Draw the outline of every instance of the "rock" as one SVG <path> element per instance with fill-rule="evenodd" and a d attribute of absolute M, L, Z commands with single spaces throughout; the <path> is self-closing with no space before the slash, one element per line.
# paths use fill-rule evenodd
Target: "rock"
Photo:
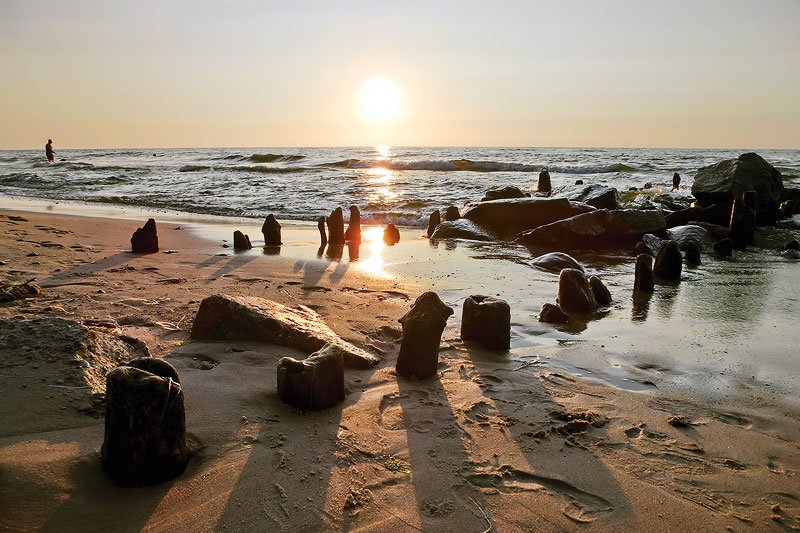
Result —
<path fill-rule="evenodd" d="M 575 181 L 575 185 L 582 185 L 584 184 L 584 180 L 580 179 L 578 179 Z"/>
<path fill-rule="evenodd" d="M 538 181 L 536 187 L 536 191 L 539 192 L 547 193 L 551 192 L 552 188 L 550 175 L 548 169 L 543 169 L 539 174 Z"/>
<path fill-rule="evenodd" d="M 106 407 L 104 440 L 101 450 L 102 469 L 117 483 L 123 485 L 142 485 L 158 483 L 175 478 L 184 471 L 188 458 L 185 417 L 184 395 L 175 369 L 163 360 L 151 360 L 136 359 L 109 372 L 106 379 Z"/>
<path fill-rule="evenodd" d="M 397 227 L 393 224 L 389 223 L 384 230 L 383 236 L 383 240 L 386 245 L 392 246 L 400 241 L 400 233 Z"/>
<path fill-rule="evenodd" d="M 734 248 L 733 243 L 728 237 L 717 242 L 713 246 L 713 248 L 716 253 L 722 257 L 731 257 Z"/>
<path fill-rule="evenodd" d="M 666 214 L 666 224 L 668 228 L 685 225 L 698 222 L 705 222 L 714 224 L 727 226 L 729 224 L 730 212 L 729 204 L 715 204 L 708 207 L 692 207 Z"/>
<path fill-rule="evenodd" d="M 482 202 L 471 207 L 465 211 L 463 218 L 469 219 L 501 239 L 511 237 L 522 231 L 529 230 L 583 213 L 594 211 L 593 207 L 577 202 L 572 202 L 563 198 L 554 199 L 544 198 L 522 198 L 520 199 L 507 199 Z"/>
<path fill-rule="evenodd" d="M 667 230 L 668 238 L 677 242 L 682 250 L 686 250 L 692 244 L 701 250 L 701 251 L 712 246 L 711 237 L 708 229 L 697 225 L 683 225 L 670 228 Z"/>
<path fill-rule="evenodd" d="M 800 250 L 794 249 L 789 249 L 781 251 L 781 254 L 784 258 L 791 259 L 795 260 L 800 259 Z"/>
<path fill-rule="evenodd" d="M 672 240 L 668 240 L 661 247 L 656 257 L 653 272 L 655 276 L 665 279 L 679 281 L 681 275 L 683 258 L 678 243 Z"/>
<path fill-rule="evenodd" d="M 691 241 L 686 244 L 687 245 L 683 248 L 684 252 L 684 258 L 687 264 L 695 265 L 699 265 L 701 262 L 701 249 L 695 242 Z"/>
<path fill-rule="evenodd" d="M 559 277 L 558 290 L 556 301 L 561 308 L 566 312 L 571 312 L 588 313 L 594 311 L 598 305 L 588 281 L 584 273 L 579 270 L 567 268 L 562 270 Z"/>
<path fill-rule="evenodd" d="M 646 182 L 642 187 L 643 190 L 645 190 L 653 188 L 653 186 L 652 182 Z"/>
<path fill-rule="evenodd" d="M 511 186 L 504 187 L 487 191 L 481 201 L 488 201 L 500 199 L 523 198 L 529 196 L 517 187 Z"/>
<path fill-rule="evenodd" d="M 273 214 L 269 214 L 265 219 L 261 229 L 264 239 L 265 246 L 277 246 L 282 244 L 281 239 L 281 226 Z"/>
<path fill-rule="evenodd" d="M 650 254 L 641 254 L 637 256 L 635 272 L 634 290 L 652 292 L 654 289 L 653 258 Z"/>
<path fill-rule="evenodd" d="M 320 235 L 320 242 L 322 246 L 326 245 L 328 241 L 326 233 L 326 227 L 325 229 L 326 221 L 326 217 L 320 216 L 317 221 L 318 228 Z"/>
<path fill-rule="evenodd" d="M 159 245 L 155 219 L 149 218 L 143 227 L 139 228 L 132 234 L 131 243 L 132 252 L 144 254 L 151 253 L 155 253 L 159 251 Z"/>
<path fill-rule="evenodd" d="M 336 245 L 345 244 L 344 228 L 344 224 L 342 210 L 340 207 L 336 207 L 327 219 L 328 233 L 329 242 Z"/>
<path fill-rule="evenodd" d="M 679 211 L 690 207 L 691 202 L 688 197 L 678 195 L 664 194 L 660 194 L 652 197 L 651 201 L 660 205 L 671 211 Z"/>
<path fill-rule="evenodd" d="M 350 206 L 350 218 L 347 230 L 345 232 L 345 241 L 361 242 L 361 237 L 360 212 L 357 206 Z"/>
<path fill-rule="evenodd" d="M 658 254 L 665 242 L 665 240 L 651 234 L 646 234 L 642 236 L 641 243 L 645 246 L 638 248 L 642 253 L 646 253 L 655 256 Z"/>
<path fill-rule="evenodd" d="M 794 201 L 796 204 L 800 204 L 800 188 L 796 188 L 784 187 L 781 197 L 780 202 L 790 201 Z"/>
<path fill-rule="evenodd" d="M 585 267 L 579 263 L 576 259 L 566 253 L 558 252 L 552 252 L 536 257 L 531 261 L 531 265 L 546 271 L 555 272 L 559 272 L 566 268 L 570 268 L 579 270 L 585 273 Z"/>
<path fill-rule="evenodd" d="M 748 245 L 752 242 L 754 234 L 756 221 L 755 214 L 751 208 L 746 205 L 744 200 L 740 197 L 736 197 L 733 202 L 730 219 L 730 240 L 732 241 L 734 249 L 744 251 Z"/>
<path fill-rule="evenodd" d="M 558 324 L 562 324 L 569 321 L 569 316 L 557 305 L 550 303 L 543 304 L 539 314 L 539 321 L 544 322 Z"/>
<path fill-rule="evenodd" d="M 344 359 L 342 350 L 327 344 L 324 348 L 312 354 L 306 360 L 299 360 L 289 357 L 284 357 L 279 361 L 277 371 L 277 380 L 278 394 L 281 400 L 303 411 L 314 411 L 327 409 L 344 400 L 345 395 L 344 376 Z"/>
<path fill-rule="evenodd" d="M 737 159 L 725 160 L 710 166 L 700 168 L 695 176 L 691 191 L 693 195 L 701 205 L 708 206 L 718 202 L 728 206 L 732 204 L 734 198 L 749 190 L 757 191 L 759 210 L 764 210 L 771 204 L 776 206 L 780 203 L 783 192 L 783 184 L 780 172 L 758 155 L 754 153 L 741 154 Z"/>
<path fill-rule="evenodd" d="M 618 192 L 615 188 L 599 185 L 592 185 L 585 188 L 577 194 L 570 197 L 571 200 L 579 201 L 592 206 L 598 209 L 605 209 L 614 210 L 620 208 Z"/>
<path fill-rule="evenodd" d="M 759 209 L 758 204 L 758 196 L 756 191 L 752 190 L 749 190 L 742 193 L 741 198 L 743 203 L 757 214 Z"/>
<path fill-rule="evenodd" d="M 430 214 L 426 235 L 430 238 L 433 234 L 438 225 L 441 223 L 441 215 L 439 210 L 435 210 Z"/>
<path fill-rule="evenodd" d="M 799 243 L 797 239 L 795 239 L 786 243 L 782 248 L 782 250 L 800 250 L 800 241 Z"/>
<path fill-rule="evenodd" d="M 460 219 L 455 221 L 448 221 L 440 223 L 431 236 L 432 239 L 460 239 L 486 242 L 495 240 L 495 238 L 473 222 L 467 219 Z"/>
<path fill-rule="evenodd" d="M 798 212 L 797 206 L 798 204 L 793 200 L 788 200 L 781 203 L 779 207 L 782 215 L 787 218 L 792 216 Z"/>
<path fill-rule="evenodd" d="M 510 346 L 510 325 L 511 313 L 509 304 L 504 300 L 488 296 L 473 295 L 466 298 L 462 312 L 461 337 L 464 341 L 473 340 L 490 350 L 508 350 Z"/>
<path fill-rule="evenodd" d="M 191 330 L 191 338 L 197 340 L 236 341 L 255 341 L 290 347 L 309 354 L 318 351 L 328 343 L 343 350 L 346 366 L 356 368 L 368 368 L 378 363 L 379 359 L 373 355 L 343 340 L 330 329 L 316 312 L 304 306 L 287 307 L 270 300 L 254 297 L 223 295 L 212 295 L 202 300 Z"/>
<path fill-rule="evenodd" d="M 454 310 L 442 302 L 434 292 L 425 292 L 416 299 L 410 311 L 398 320 L 402 326 L 401 346 L 396 365 L 397 373 L 407 378 L 423 379 L 435 375 L 438 368 L 438 355 L 442 332 L 448 319 Z"/>
<path fill-rule="evenodd" d="M 459 210 L 456 206 L 451 205 L 446 209 L 445 214 L 445 221 L 452 221 L 459 220 L 461 217 Z"/>
<path fill-rule="evenodd" d="M 568 249 L 597 249 L 620 248 L 632 245 L 647 233 L 660 233 L 665 231 L 666 226 L 663 214 L 658 211 L 618 210 L 596 210 L 536 228 L 521 234 L 515 241 L 532 248 L 538 247 Z"/>
<path fill-rule="evenodd" d="M 588 281 L 593 295 L 598 305 L 602 306 L 606 306 L 611 304 L 613 300 L 610 291 L 600 279 L 596 276 L 590 276 Z"/>
<path fill-rule="evenodd" d="M 235 230 L 233 236 L 233 244 L 234 250 L 250 250 L 252 247 L 252 245 L 248 235 L 244 234 L 239 230 Z"/>

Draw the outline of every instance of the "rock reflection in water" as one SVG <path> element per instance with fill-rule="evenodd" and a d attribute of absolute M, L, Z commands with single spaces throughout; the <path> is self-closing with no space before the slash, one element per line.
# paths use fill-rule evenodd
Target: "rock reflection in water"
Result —
<path fill-rule="evenodd" d="M 643 322 L 647 320 L 650 304 L 650 300 L 654 294 L 649 291 L 634 290 L 632 298 L 631 320 L 634 322 Z"/>

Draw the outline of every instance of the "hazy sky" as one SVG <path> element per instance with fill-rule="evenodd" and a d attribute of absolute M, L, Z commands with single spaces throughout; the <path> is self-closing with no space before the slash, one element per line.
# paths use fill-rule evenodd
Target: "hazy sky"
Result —
<path fill-rule="evenodd" d="M 40 148 L 50 136 L 58 147 L 340 146 L 347 145 L 615 146 L 800 148 L 800 0 L 582 1 L 319 1 L 190 1 L 0 0 L 0 148 Z M 399 87 L 403 104 L 396 119 L 378 125 L 359 114 L 358 93 L 366 79 L 383 74 Z"/>

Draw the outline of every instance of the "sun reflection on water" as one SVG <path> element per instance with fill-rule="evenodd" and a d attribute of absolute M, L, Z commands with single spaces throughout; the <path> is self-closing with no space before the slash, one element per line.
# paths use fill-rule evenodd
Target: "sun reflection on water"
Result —
<path fill-rule="evenodd" d="M 365 246 L 367 252 L 364 258 L 359 260 L 355 265 L 360 269 L 375 276 L 383 278 L 391 278 L 390 274 L 385 270 L 386 264 L 383 255 L 384 249 L 387 247 L 383 241 L 383 228 L 379 227 L 362 228 L 362 246 Z"/>

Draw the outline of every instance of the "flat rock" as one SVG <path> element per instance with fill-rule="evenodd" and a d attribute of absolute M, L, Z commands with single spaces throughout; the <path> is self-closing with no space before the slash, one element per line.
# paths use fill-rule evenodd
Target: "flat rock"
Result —
<path fill-rule="evenodd" d="M 534 258 L 531 262 L 531 265 L 540 269 L 551 272 L 559 272 L 563 269 L 568 268 L 573 268 L 585 273 L 585 267 L 574 258 L 566 253 L 558 252 L 551 252 Z"/>
<path fill-rule="evenodd" d="M 495 237 L 469 219 L 460 219 L 453 221 L 447 221 L 439 223 L 431 235 L 431 239 L 458 239 L 478 241 L 495 241 Z"/>
<path fill-rule="evenodd" d="M 589 249 L 600 249 L 619 248 L 631 245 L 641 239 L 643 234 L 665 232 L 666 225 L 663 214 L 659 211 L 621 210 L 596 210 L 543 226 L 521 234 L 515 241 L 532 248 Z"/>
<path fill-rule="evenodd" d="M 317 351 L 329 344 L 341 349 L 347 366 L 355 368 L 369 368 L 380 362 L 377 357 L 345 341 L 330 329 L 316 312 L 305 306 L 288 307 L 264 298 L 226 295 L 212 295 L 202 301 L 192 327 L 191 338 L 198 340 L 239 341 L 255 341 L 290 347 L 309 354 Z"/>
<path fill-rule="evenodd" d="M 586 187 L 576 194 L 570 196 L 571 200 L 585 203 L 599 209 L 607 209 L 612 210 L 620 208 L 618 192 L 615 188 L 602 185 L 591 185 Z"/>
<path fill-rule="evenodd" d="M 562 198 L 555 199 L 547 198 L 520 198 L 518 199 L 504 199 L 478 203 L 465 211 L 463 217 L 476 223 L 501 239 L 512 237 L 518 233 L 594 210 L 592 206 Z"/>
<path fill-rule="evenodd" d="M 690 243 L 694 243 L 700 250 L 704 250 L 713 246 L 713 241 L 707 228 L 697 225 L 683 225 L 670 228 L 667 231 L 669 238 L 677 242 L 682 250 L 686 250 Z"/>
<path fill-rule="evenodd" d="M 517 187 L 513 186 L 508 186 L 500 188 L 492 189 L 487 191 L 481 201 L 488 201 L 502 199 L 522 198 L 530 196 Z"/>

